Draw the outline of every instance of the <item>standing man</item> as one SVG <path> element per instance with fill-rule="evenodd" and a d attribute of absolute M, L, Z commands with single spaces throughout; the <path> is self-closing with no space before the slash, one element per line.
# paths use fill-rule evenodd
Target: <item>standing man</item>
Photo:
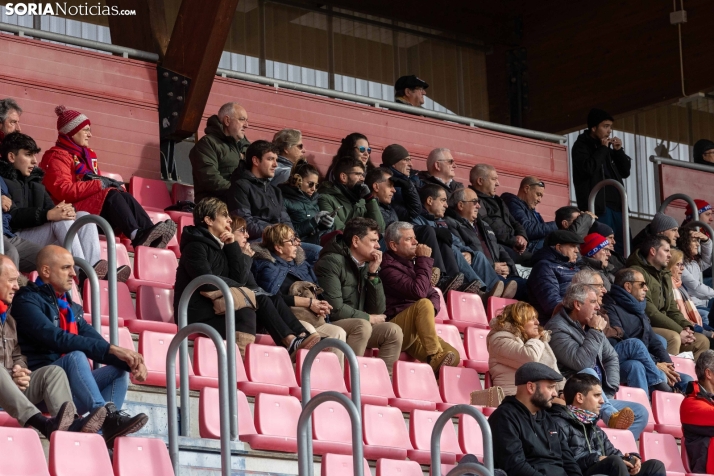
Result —
<path fill-rule="evenodd" d="M 272 141 L 278 152 L 277 167 L 274 176 L 270 182 L 275 186 L 288 181 L 293 166 L 300 160 L 306 160 L 305 155 L 306 150 L 303 143 L 301 131 L 294 129 L 283 129 L 275 134 Z"/>
<path fill-rule="evenodd" d="M 426 93 L 426 89 L 430 86 L 426 82 L 422 80 L 415 75 L 401 76 L 396 82 L 394 87 L 395 91 L 395 102 L 416 107 L 422 107 L 425 101 Z"/>
<path fill-rule="evenodd" d="M 0 99 L 0 141 L 1 143 L 5 136 L 13 132 L 21 132 L 20 117 L 23 111 L 12 98 Z"/>
<path fill-rule="evenodd" d="M 456 168 L 455 161 L 449 149 L 443 148 L 438 148 L 431 151 L 427 159 L 427 172 L 419 172 L 418 177 L 424 185 L 429 184 L 434 184 L 438 185 L 444 189 L 448 196 L 456 190 L 464 187 L 464 185 L 454 179 Z"/>
<path fill-rule="evenodd" d="M 526 238 L 528 241 L 527 251 L 533 253 L 542 247 L 546 236 L 550 233 L 558 229 L 556 222 L 545 222 L 542 217 L 535 209 L 543 199 L 545 188 L 544 182 L 537 178 L 532 176 L 527 176 L 521 182 L 517 196 L 510 193 L 502 193 L 501 198 L 507 205 L 514 219 L 523 226 L 527 234 Z"/>

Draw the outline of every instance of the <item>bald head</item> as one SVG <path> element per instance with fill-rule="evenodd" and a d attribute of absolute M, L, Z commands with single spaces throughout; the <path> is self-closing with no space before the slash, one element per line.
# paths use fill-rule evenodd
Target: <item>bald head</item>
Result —
<path fill-rule="evenodd" d="M 5 255 L 0 254 L 0 300 L 7 305 L 11 304 L 13 298 L 15 293 L 19 288 L 18 281 L 19 273 L 12 260 Z"/>
<path fill-rule="evenodd" d="M 73 280 L 76 274 L 74 271 L 74 260 L 69 251 L 62 247 L 55 245 L 48 245 L 41 250 L 37 256 L 37 272 L 42 281 L 47 284 L 51 284 L 56 293 L 63 293 L 71 289 Z"/>

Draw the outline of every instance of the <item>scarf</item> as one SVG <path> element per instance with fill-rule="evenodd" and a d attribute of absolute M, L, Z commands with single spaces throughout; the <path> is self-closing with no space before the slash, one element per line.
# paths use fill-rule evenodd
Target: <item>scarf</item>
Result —
<path fill-rule="evenodd" d="M 1 301 L 0 302 L 0 323 L 5 324 L 6 319 L 7 315 L 8 305 Z"/>
<path fill-rule="evenodd" d="M 56 293 L 58 308 L 59 306 L 59 328 L 71 334 L 78 335 L 78 326 L 70 304 L 67 298 L 67 293 Z M 35 282 L 38 286 L 42 286 L 45 284 L 39 276 Z"/>
<path fill-rule="evenodd" d="M 59 134 L 56 146 L 70 153 L 74 158 L 76 175 L 84 175 L 89 173 L 94 174 L 99 174 L 97 158 L 95 152 L 91 149 L 77 145 L 70 137 L 64 134 Z"/>
<path fill-rule="evenodd" d="M 680 311 L 689 321 L 696 325 L 702 326 L 702 317 L 686 291 L 682 284 L 681 278 L 676 279 L 672 276 L 673 290 L 674 296 Z"/>
<path fill-rule="evenodd" d="M 572 405 L 568 405 L 567 407 L 570 414 L 582 423 L 587 424 L 594 424 L 599 417 L 598 413 L 594 413 L 587 410 L 576 407 Z"/>

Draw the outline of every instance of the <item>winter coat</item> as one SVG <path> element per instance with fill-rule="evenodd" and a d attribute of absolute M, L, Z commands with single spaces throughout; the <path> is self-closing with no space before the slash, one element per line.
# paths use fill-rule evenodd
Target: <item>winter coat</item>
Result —
<path fill-rule="evenodd" d="M 4 324 L 0 323 L 0 354 L 2 357 L 2 367 L 0 367 L 0 372 L 3 368 L 9 372 L 12 372 L 12 368 L 17 364 L 22 368 L 27 368 L 28 366 L 26 357 L 22 353 L 21 348 L 19 344 L 16 321 L 8 311 Z"/>
<path fill-rule="evenodd" d="M 45 173 L 42 182 L 55 203 L 65 202 L 72 204 L 77 211 L 83 211 L 96 215 L 100 214 L 105 200 L 108 193 L 116 188 L 108 187 L 102 190 L 102 182 L 98 180 L 83 181 L 75 172 L 75 165 L 79 159 L 63 149 L 55 146 L 45 152 L 39 166 Z"/>
<path fill-rule="evenodd" d="M 701 279 L 701 274 L 702 270 L 711 267 L 712 239 L 710 239 L 705 242 L 701 243 L 701 257 L 699 260 L 685 261 L 685 267 L 682 276 L 682 283 L 688 292 L 694 305 L 708 308 L 709 300 L 714 298 L 714 289 L 704 284 Z"/>
<path fill-rule="evenodd" d="M 545 324 L 545 329 L 552 331 L 551 347 L 557 359 L 559 369 L 563 376 L 568 378 L 584 369 L 593 368 L 598 364 L 601 368 L 603 373 L 602 377 L 603 391 L 609 397 L 613 396 L 619 388 L 620 380 L 619 360 L 617 354 L 605 336 L 603 332 L 588 327 L 584 328 L 570 317 L 566 309 L 561 306 L 558 312 Z"/>
<path fill-rule="evenodd" d="M 335 217 L 334 230 L 344 230 L 346 222 L 353 218 L 358 217 L 370 218 L 376 221 L 378 225 L 380 234 L 385 230 L 384 222 L 377 199 L 373 198 L 366 202 L 363 198 L 356 199 L 357 197 L 352 196 L 351 192 L 347 191 L 350 196 L 343 192 L 343 187 L 335 185 L 329 182 L 323 182 L 319 190 L 320 194 L 318 201 L 320 210 L 324 211 L 333 212 L 337 210 Z"/>
<path fill-rule="evenodd" d="M 612 290 L 604 295 L 602 308 L 606 311 L 611 325 L 623 329 L 623 339 L 637 339 L 643 342 L 655 363 L 664 362 L 668 363 L 672 362 L 666 349 L 652 328 L 650 321 L 645 313 L 646 301 L 639 302 L 623 288 L 617 285 L 613 285 Z"/>
<path fill-rule="evenodd" d="M 582 255 L 576 263 L 580 269 L 589 269 L 599 274 L 603 281 L 606 291 L 609 292 L 614 282 L 614 274 L 610 265 L 603 267 L 603 263 L 599 260 Z"/>
<path fill-rule="evenodd" d="M 279 257 L 258 244 L 252 244 L 251 246 L 254 252 L 252 270 L 256 280 L 259 286 L 271 295 L 278 294 L 283 283 L 289 274 L 300 281 L 306 281 L 317 284 L 317 278 L 311 266 L 305 259 L 305 254 L 300 246 L 297 250 L 297 255 L 295 259 L 289 262 Z"/>
<path fill-rule="evenodd" d="M 380 201 L 379 206 L 385 226 L 385 230 L 391 224 L 400 220 L 395 209 L 389 204 L 381 203 Z"/>
<path fill-rule="evenodd" d="M 510 476 L 582 476 L 581 471 L 566 440 L 552 417 L 547 411 L 541 410 L 534 415 L 514 396 L 507 396 L 488 419 L 492 434 L 494 463 L 495 468 L 503 470 Z"/>
<path fill-rule="evenodd" d="M 278 156 L 277 163 L 277 167 L 274 174 L 273 178 L 271 180 L 271 185 L 277 186 L 286 182 L 287 182 L 290 177 L 290 173 L 294 164 L 287 158 L 282 156 Z"/>
<path fill-rule="evenodd" d="M 228 194 L 228 208 L 231 212 L 245 219 L 248 233 L 251 240 L 261 239 L 264 228 L 272 224 L 283 223 L 293 227 L 290 217 L 283 205 L 282 193 L 278 187 L 272 185 L 269 179 L 258 179 L 251 171 L 239 168 L 231 176 L 231 184 Z"/>
<path fill-rule="evenodd" d="M 555 308 L 561 301 L 574 276 L 579 270 L 576 263 L 570 263 L 569 258 L 556 251 L 553 247 L 546 246 L 540 249 L 532 258 L 535 263 L 527 280 L 528 293 L 530 301 L 539 314 L 540 323 L 546 323 L 552 315 Z"/>
<path fill-rule="evenodd" d="M 445 220 L 452 234 L 458 236 L 463 243 L 469 248 L 477 252 L 483 253 L 492 265 L 495 262 L 505 262 L 509 266 L 510 274 L 515 275 L 517 274 L 513 260 L 506 250 L 498 242 L 495 233 L 488 224 L 479 217 L 475 222 L 475 226 L 462 217 L 452 208 L 447 208 Z M 488 250 L 488 254 L 484 253 L 484 250 L 479 236 L 483 238 Z"/>
<path fill-rule="evenodd" d="M 435 184 L 440 186 L 446 191 L 447 197 L 451 195 L 456 190 L 464 188 L 464 184 L 453 179 L 451 181 L 448 185 L 439 179 L 431 175 L 426 171 L 422 171 L 417 173 L 418 177 L 421 182 L 421 186 L 428 184 Z"/>
<path fill-rule="evenodd" d="M 74 314 L 78 329 L 77 336 L 59 328 L 59 309 L 55 291 L 49 283 L 38 287 L 34 282 L 30 282 L 17 291 L 9 311 L 14 317 L 16 321 L 19 345 L 27 360 L 27 366 L 32 370 L 51 365 L 63 355 L 75 351 L 80 351 L 95 362 L 120 368 L 126 371 L 130 370 L 126 363 L 109 353 L 110 345 L 85 319 L 82 306 L 71 301 L 68 295 L 68 301 Z"/>
<path fill-rule="evenodd" d="M 289 185 L 288 183 L 281 183 L 278 187 L 283 197 L 283 205 L 289 216 L 296 234 L 303 242 L 315 244 L 319 245 L 320 237 L 329 230 L 323 230 L 319 228 L 316 220 L 317 214 L 321 211 L 318 202 L 319 194 L 315 193 L 310 197 L 297 187 Z"/>
<path fill-rule="evenodd" d="M 506 395 L 515 395 L 516 391 L 515 380 L 515 372 L 524 364 L 530 362 L 539 362 L 559 372 L 555 356 L 549 344 L 551 333 L 545 330 L 539 338 L 532 338 L 524 342 L 520 336 L 516 334 L 515 326 L 509 322 L 501 322 L 495 319 L 491 323 L 491 329 L 487 337 L 487 346 L 489 358 L 489 372 L 491 377 L 492 385 L 502 387 Z M 557 384 L 558 390 L 562 390 L 565 384 L 565 379 Z"/>
<path fill-rule="evenodd" d="M 23 176 L 13 165 L 7 162 L 0 161 L 0 175 L 6 182 L 9 194 L 13 204 L 9 212 L 12 218 L 11 225 L 13 230 L 18 230 L 40 226 L 47 222 L 47 212 L 56 206 L 42 182 L 44 174 L 41 168 L 35 167 L 28 177 Z"/>
<path fill-rule="evenodd" d="M 470 188 L 476 192 L 481 202 L 481 207 L 479 211 L 479 215 L 485 222 L 489 224 L 495 233 L 499 243 L 505 246 L 512 248 L 516 245 L 516 236 L 521 236 L 527 240 L 527 234 L 524 226 L 513 217 L 507 205 L 500 197 L 487 195 L 471 187 Z"/>
<path fill-rule="evenodd" d="M 429 226 L 437 230 L 437 238 L 439 241 L 446 242 L 445 238 L 450 238 L 451 242 L 450 244 L 454 252 L 462 252 L 475 253 L 475 251 L 465 244 L 458 235 L 455 235 L 449 228 L 445 218 L 438 218 L 422 209 L 422 213 L 411 222 L 417 226 Z"/>
<path fill-rule="evenodd" d="M 688 384 L 686 397 L 680 405 L 680 420 L 682 424 L 684 446 L 688 456 L 691 473 L 706 474 L 714 474 L 714 428 L 714 396 L 706 391 L 699 383 L 693 381 Z"/>
<path fill-rule="evenodd" d="M 438 293 L 431 285 L 431 275 L 434 259 L 430 257 L 417 257 L 412 261 L 399 256 L 391 250 L 383 254 L 383 259 L 381 264 L 380 279 L 388 285 L 385 289 L 386 307 L 385 314 L 389 320 L 421 299 L 427 298 L 432 302 L 436 315 L 440 310 L 440 299 Z"/>
<path fill-rule="evenodd" d="M 323 290 L 323 297 L 333 308 L 330 314 L 331 321 L 336 321 L 341 319 L 356 318 L 369 320 L 369 314 L 384 314 L 386 307 L 386 303 L 382 279 L 368 279 L 368 264 L 358 267 L 350 252 L 348 245 L 342 240 L 342 235 L 339 235 L 321 250 L 319 259 L 314 268 L 318 283 Z"/>
<path fill-rule="evenodd" d="M 680 333 L 684 328 L 693 327 L 692 323 L 682 314 L 677 305 L 673 292 L 671 273 L 668 269 L 658 270 L 643 258 L 639 251 L 634 251 L 627 260 L 627 266 L 641 272 L 648 288 L 646 299 L 647 303 L 645 311 L 650 320 L 652 327 L 668 329 Z"/>
<path fill-rule="evenodd" d="M 576 195 L 577 206 L 582 210 L 588 210 L 588 197 L 595 185 L 605 179 L 614 179 L 621 183 L 630 176 L 631 158 L 626 155 L 623 148 L 618 151 L 602 145 L 599 139 L 591 137 L 589 130 L 585 130 L 577 138 L 572 148 L 572 169 L 573 179 Z M 595 203 L 595 214 L 599 216 L 604 214 L 605 206 L 616 211 L 621 211 L 621 201 L 619 193 L 611 187 L 605 187 L 598 193 Z"/>
<path fill-rule="evenodd" d="M 249 140 L 245 137 L 239 141 L 232 137 L 224 134 L 222 125 L 217 115 L 213 115 L 208 120 L 204 130 L 205 134 L 189 152 L 189 158 L 191 163 L 195 196 L 196 203 L 206 197 L 215 196 L 226 202 L 228 197 L 227 193 L 231 184 L 230 177 L 244 158 L 245 152 L 250 144 Z"/>
<path fill-rule="evenodd" d="M 500 197 L 506 203 L 513 218 L 522 225 L 525 230 L 527 235 L 528 245 L 527 251 L 533 252 L 542 247 L 546 236 L 552 232 L 558 229 L 557 225 L 555 221 L 545 222 L 540 214 L 535 210 L 530 208 L 526 202 L 522 200 L 516 195 L 509 193 L 503 193 Z"/>
<path fill-rule="evenodd" d="M 399 220 L 409 222 L 421 212 L 422 206 L 418 191 L 419 184 L 421 183 L 416 174 L 408 177 L 392 167 L 388 167 L 393 175 L 393 179 L 396 179 L 398 183 L 403 183 L 408 186 L 404 187 L 395 185 L 395 192 L 392 198 L 391 206 Z M 385 220 L 385 226 L 389 225 Z"/>
<path fill-rule="evenodd" d="M 11 225 L 11 221 L 12 217 L 10 213 L 2 211 L 2 216 L 3 236 L 14 237 L 15 235 L 12 231 Z M 10 197 L 9 190 L 5 181 L 1 176 L 0 178 L 0 195 Z"/>

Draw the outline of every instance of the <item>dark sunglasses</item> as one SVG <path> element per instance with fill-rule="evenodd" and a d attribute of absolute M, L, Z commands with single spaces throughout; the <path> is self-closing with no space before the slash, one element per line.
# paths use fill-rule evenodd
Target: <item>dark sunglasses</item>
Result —
<path fill-rule="evenodd" d="M 301 142 L 300 144 L 296 144 L 297 147 L 301 150 L 303 150 L 304 146 Z"/>
<path fill-rule="evenodd" d="M 639 285 L 641 287 L 645 285 L 647 283 L 644 281 L 626 281 L 633 284 L 634 285 Z"/>
<path fill-rule="evenodd" d="M 317 182 L 306 182 L 307 187 L 310 188 L 314 188 L 317 184 Z"/>
<path fill-rule="evenodd" d="M 371 152 L 371 148 L 362 146 L 355 146 L 356 149 L 358 149 L 360 153 L 364 153 L 366 151 L 369 155 Z"/>

